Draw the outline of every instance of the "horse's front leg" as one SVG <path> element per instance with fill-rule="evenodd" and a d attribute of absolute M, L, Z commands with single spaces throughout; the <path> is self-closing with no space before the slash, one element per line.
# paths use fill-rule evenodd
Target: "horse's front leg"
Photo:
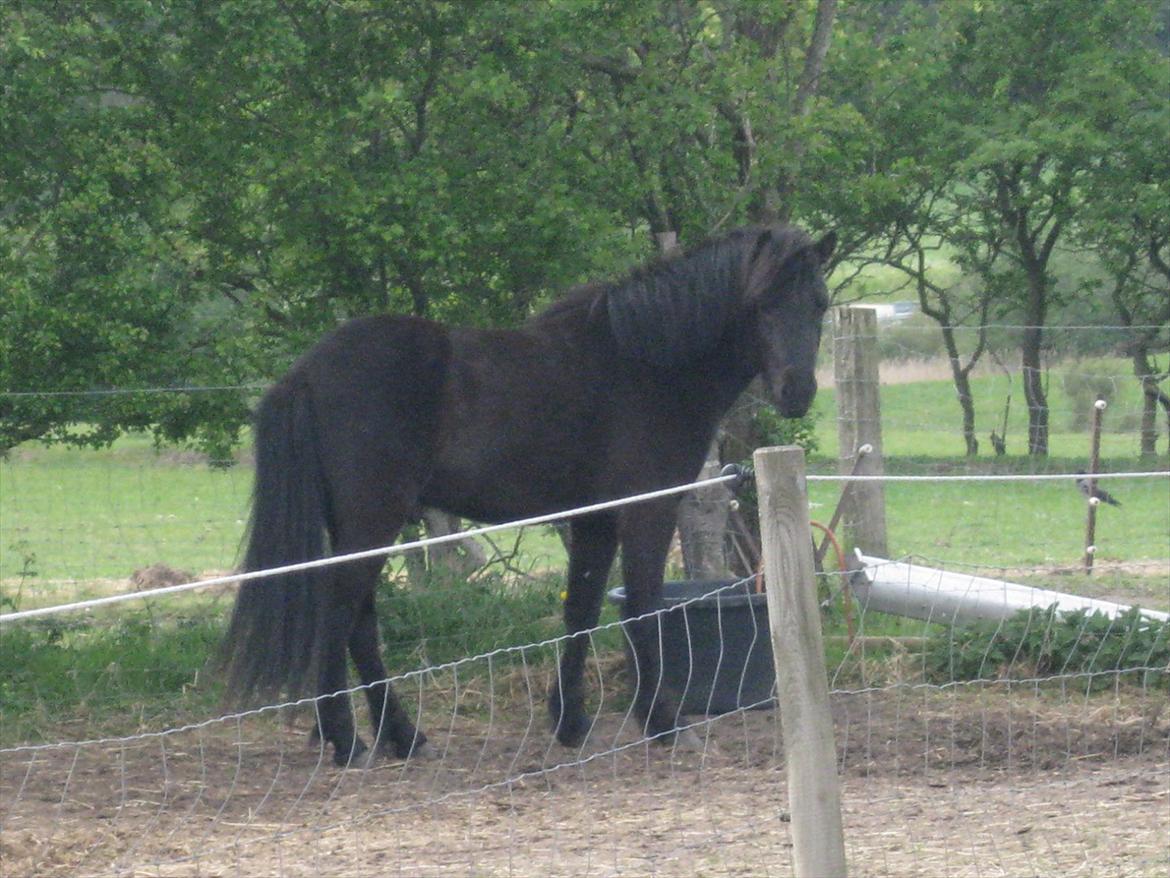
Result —
<path fill-rule="evenodd" d="M 564 617 L 567 633 L 573 635 L 597 626 L 607 578 L 616 551 L 617 539 L 616 517 L 611 514 L 599 514 L 575 519 L 570 523 L 571 543 L 567 590 L 564 606 Z M 578 745 L 583 741 L 591 725 L 584 709 L 583 671 L 589 645 L 588 635 L 570 638 L 565 645 L 558 672 L 549 695 L 549 710 L 557 740 L 567 746 Z"/>
<path fill-rule="evenodd" d="M 667 498 L 661 501 L 629 507 L 622 514 L 620 533 L 622 552 L 622 568 L 626 599 L 623 605 L 623 618 L 629 620 L 661 609 L 665 562 L 676 519 L 677 499 Z M 635 686 L 634 708 L 646 735 L 657 738 L 676 729 L 679 713 L 679 702 L 676 694 L 667 690 L 662 679 L 659 627 L 660 619 L 656 614 L 626 624 L 631 662 L 630 674 Z"/>

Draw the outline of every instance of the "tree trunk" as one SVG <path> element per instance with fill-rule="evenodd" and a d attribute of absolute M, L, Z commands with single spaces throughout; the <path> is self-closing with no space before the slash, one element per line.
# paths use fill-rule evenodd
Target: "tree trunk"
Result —
<path fill-rule="evenodd" d="M 1140 428 L 1140 458 L 1149 459 L 1156 457 L 1157 429 L 1157 406 L 1156 385 L 1151 376 L 1140 376 L 1143 389 L 1143 401 Z"/>
<path fill-rule="evenodd" d="M 970 367 L 963 367 L 956 340 L 953 326 L 942 323 L 941 328 L 945 347 L 947 351 L 953 379 L 962 414 L 963 434 L 967 456 L 974 457 L 978 455 L 979 445 L 976 433 L 976 423 L 972 392 L 969 377 Z M 974 358 L 970 366 L 974 365 Z"/>
<path fill-rule="evenodd" d="M 431 574 L 440 572 L 459 577 L 466 577 L 488 563 L 488 557 L 482 546 L 471 537 L 466 537 L 459 540 L 428 547 L 427 553 Z M 439 537 L 458 533 L 461 529 L 461 520 L 456 516 L 434 509 L 429 508 L 424 510 L 423 517 L 428 537 Z"/>
<path fill-rule="evenodd" d="M 810 99 L 818 93 L 837 8 L 837 0 L 818 0 L 813 33 L 805 56 L 801 79 L 797 91 L 794 108 L 794 115 L 802 116 L 808 113 Z"/>
<path fill-rule="evenodd" d="M 678 527 L 684 567 L 687 578 L 693 580 L 715 580 L 724 578 L 729 572 L 724 548 L 726 541 L 730 504 L 730 493 L 723 483 L 695 490 L 685 495 L 679 506 Z M 717 477 L 721 469 L 717 444 L 713 444 L 708 459 L 700 473 L 700 479 Z"/>
<path fill-rule="evenodd" d="M 1134 340 L 1132 360 L 1135 375 L 1141 383 L 1143 392 L 1143 402 L 1140 431 L 1140 454 L 1142 458 L 1152 458 L 1156 456 L 1156 446 L 1158 437 L 1157 420 L 1157 411 L 1159 404 L 1165 409 L 1167 417 L 1167 437 L 1170 444 L 1170 397 L 1159 387 L 1159 379 L 1149 358 L 1149 346 L 1145 339 Z"/>
<path fill-rule="evenodd" d="M 793 99 L 792 112 L 793 117 L 805 117 L 811 112 L 813 100 L 818 94 L 837 9 L 837 0 L 818 0 L 816 8 L 813 33 L 806 51 L 801 76 Z M 781 174 L 774 187 L 766 189 L 753 219 L 759 222 L 789 221 L 792 210 L 792 197 L 799 171 L 807 146 L 803 140 L 797 139 L 790 147 L 789 168 Z"/>
<path fill-rule="evenodd" d="M 1048 282 L 1044 266 L 1046 262 L 1033 252 L 1024 251 L 1024 260 L 1028 285 L 1022 346 L 1022 376 L 1029 421 L 1028 440 L 1028 455 L 1043 457 L 1048 456 L 1049 422 L 1049 412 L 1043 378 L 1042 347 L 1047 304 Z"/>
<path fill-rule="evenodd" d="M 979 452 L 979 442 L 976 434 L 975 413 L 969 377 L 966 372 L 960 371 L 955 374 L 954 379 L 962 412 L 963 426 L 963 433 L 967 457 L 976 457 Z"/>
<path fill-rule="evenodd" d="M 1025 326 L 1022 348 L 1022 359 L 1023 383 L 1029 418 L 1028 437 L 1028 454 L 1034 456 L 1048 456 L 1048 437 L 1049 415 L 1043 380 L 1042 357 L 1042 327 L 1038 325 Z"/>
<path fill-rule="evenodd" d="M 470 536 L 458 540 L 409 552 L 404 557 L 409 581 L 414 588 L 426 585 L 430 576 L 435 575 L 464 578 L 489 563 L 488 555 L 481 544 Z M 422 522 L 409 524 L 401 530 L 404 542 L 459 533 L 462 521 L 457 517 L 431 508 L 423 509 Z"/>

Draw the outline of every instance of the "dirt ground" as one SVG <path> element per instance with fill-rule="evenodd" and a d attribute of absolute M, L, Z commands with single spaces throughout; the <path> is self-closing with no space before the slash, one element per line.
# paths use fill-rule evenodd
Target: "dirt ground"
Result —
<path fill-rule="evenodd" d="M 428 761 L 381 761 L 367 770 L 337 770 L 319 750 L 306 745 L 307 718 L 269 713 L 213 722 L 196 729 L 88 745 L 0 752 L 0 873 L 6 876 L 122 875 L 139 876 L 395 875 L 408 876 L 735 876 L 792 874 L 784 763 L 776 711 L 747 711 L 698 724 L 702 747 L 682 752 L 638 740 L 631 719 L 605 709 L 581 751 L 568 751 L 551 742 L 540 706 L 527 699 L 475 699 L 471 683 L 442 710 L 440 697 L 428 697 L 427 727 L 440 758 Z M 849 872 L 856 876 L 1163 876 L 1170 873 L 1170 712 L 1164 692 L 1054 692 L 1013 684 L 948 690 L 902 687 L 834 695 L 834 704 Z"/>

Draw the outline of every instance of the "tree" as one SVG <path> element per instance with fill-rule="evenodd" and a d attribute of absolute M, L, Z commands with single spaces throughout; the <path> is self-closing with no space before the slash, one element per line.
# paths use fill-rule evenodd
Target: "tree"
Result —
<path fill-rule="evenodd" d="M 1157 366 L 1157 355 L 1170 352 L 1170 178 L 1170 158 L 1165 147 L 1170 141 L 1170 103 L 1165 92 L 1170 79 L 1170 57 L 1152 41 L 1133 44 L 1122 58 L 1110 58 L 1094 65 L 1091 73 L 1096 100 L 1085 107 L 1089 122 L 1108 145 L 1107 156 L 1089 180 L 1084 207 L 1078 220 L 1077 239 L 1096 253 L 1106 271 L 1108 295 L 1123 325 L 1128 328 L 1127 350 L 1144 395 L 1139 444 L 1143 458 L 1156 455 L 1158 406 L 1162 407 L 1170 433 L 1170 396 L 1161 385 L 1170 375 L 1170 366 Z M 1154 34 L 1155 6 L 1147 4 L 1132 11 Z"/>
<path fill-rule="evenodd" d="M 1151 38 L 1152 1 L 1134 15 L 1133 4 L 1082 0 L 955 0 L 945 3 L 892 1 L 852 11 L 845 21 L 854 56 L 865 60 L 846 94 L 860 106 L 874 133 L 873 173 L 845 191 L 882 230 L 885 244 L 877 258 L 895 266 L 916 285 L 924 312 L 940 323 L 964 417 L 964 433 L 969 454 L 976 450 L 967 372 L 984 347 L 986 317 L 1017 317 L 1024 325 L 1021 337 L 1023 380 L 1029 415 L 1029 454 L 1046 455 L 1048 446 L 1048 408 L 1044 385 L 1045 332 L 1051 309 L 1061 304 L 1052 260 L 1060 247 L 1072 243 L 1092 185 L 1109 163 L 1115 144 L 1103 133 L 1116 127 L 1127 109 L 1100 90 L 1102 72 L 1129 69 L 1128 58 Z M 949 246 L 964 271 L 980 280 L 965 310 L 975 317 L 980 331 L 964 365 L 953 340 L 954 295 L 927 276 L 923 246 Z M 838 63 L 832 69 L 852 71 L 855 65 Z"/>
<path fill-rule="evenodd" d="M 959 122 L 954 118 L 946 85 L 957 35 L 940 19 L 931 4 L 895 2 L 854 7 L 842 20 L 841 57 L 834 59 L 829 87 L 832 97 L 853 107 L 866 124 L 864 153 L 853 158 L 844 174 L 840 161 L 823 172 L 836 185 L 825 185 L 821 200 L 843 215 L 852 212 L 855 238 L 866 245 L 855 248 L 845 285 L 869 265 L 892 267 L 917 297 L 921 311 L 938 324 L 961 411 L 963 439 L 968 456 L 979 451 L 970 375 L 986 349 L 988 315 L 994 298 L 992 285 L 953 277 L 943 253 L 956 229 L 971 219 L 962 217 L 955 194 L 965 181 L 959 170 L 966 154 L 964 140 L 954 134 Z M 964 256 L 967 273 L 989 277 L 1003 243 L 990 235 L 982 251 L 969 246 Z M 960 345 L 960 329 L 974 329 L 974 343 Z"/>
<path fill-rule="evenodd" d="M 16 5 L 4 9 L 4 173 L 0 281 L 5 291 L 0 439 L 4 447 L 35 437 L 108 442 L 124 429 L 154 427 L 161 437 L 230 445 L 247 417 L 246 393 L 118 394 L 95 408 L 91 397 L 43 395 L 120 388 L 262 384 L 322 333 L 349 316 L 397 309 L 460 322 L 515 324 L 554 289 L 610 266 L 624 247 L 606 210 L 578 192 L 581 153 L 563 148 L 571 136 L 576 101 L 554 65 L 553 40 L 518 7 L 414 2 L 385 9 L 362 3 L 306 2 L 276 6 L 267 1 L 164 7 L 142 0 L 110 1 L 78 8 Z"/>
<path fill-rule="evenodd" d="M 795 1 L 778 4 L 716 3 L 696 6 L 670 2 L 629 4 L 617 11 L 602 4 L 588 6 L 588 30 L 576 36 L 589 49 L 574 54 L 585 76 L 579 126 L 588 126 L 592 156 L 604 163 L 611 206 L 635 229 L 645 229 L 657 252 L 665 254 L 727 226 L 746 221 L 771 221 L 798 213 L 803 190 L 803 159 L 818 130 L 819 116 L 813 112 L 836 11 L 836 0 Z M 716 578 L 727 569 L 723 554 L 729 495 L 716 487 L 685 501 L 680 512 L 680 538 L 689 577 Z M 719 442 L 714 444 L 703 475 L 719 471 Z"/>
<path fill-rule="evenodd" d="M 90 397 L 79 392 L 103 388 L 238 383 L 241 377 L 233 343 L 239 337 L 202 309 L 199 295 L 180 270 L 188 242 L 182 230 L 181 193 L 174 162 L 149 139 L 149 111 L 131 95 L 113 86 L 110 66 L 102 56 L 100 32 L 63 8 L 34 5 L 6 7 L 0 32 L 0 67 L 5 73 L 0 121 L 0 284 L 5 299 L 0 312 L 0 451 L 31 438 L 49 437 L 93 444 L 108 442 L 123 429 L 152 427 L 160 436 L 197 435 L 213 445 L 232 440 L 245 408 L 238 395 L 207 392 L 154 398 L 147 412 L 143 397 L 130 394 Z"/>
<path fill-rule="evenodd" d="M 1125 71 L 1129 55 L 1150 38 L 1153 5 L 1082 0 L 1031 0 L 1025 3 L 944 4 L 942 14 L 954 17 L 959 37 L 952 60 L 953 118 L 968 120 L 963 127 L 971 151 L 961 166 L 966 184 L 955 192 L 955 201 L 976 222 L 965 222 L 951 238 L 969 258 L 1002 238 L 1001 257 L 984 281 L 1015 286 L 1019 293 L 1005 300 L 1023 321 L 1021 348 L 1024 389 L 1029 411 L 1029 454 L 1046 455 L 1048 447 L 1048 410 L 1043 381 L 1044 331 L 1051 306 L 1059 303 L 1052 272 L 1052 258 L 1059 245 L 1073 242 L 1077 221 L 1085 212 L 1087 191 L 1109 161 L 1113 145 L 1104 132 L 1126 112 L 1123 104 L 1101 99 L 1097 91 L 1100 70 L 1118 65 Z"/>

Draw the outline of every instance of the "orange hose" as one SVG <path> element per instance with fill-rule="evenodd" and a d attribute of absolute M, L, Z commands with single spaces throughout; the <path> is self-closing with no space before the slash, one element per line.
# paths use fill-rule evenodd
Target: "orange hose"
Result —
<path fill-rule="evenodd" d="M 856 636 L 852 611 L 852 602 L 850 598 L 847 577 L 842 580 L 842 603 L 846 622 L 849 648 L 851 650 Z M 822 530 L 834 548 L 837 558 L 839 575 L 846 577 L 846 564 L 844 552 L 833 531 L 825 525 L 816 521 L 810 521 L 810 526 Z M 761 557 L 754 578 L 754 589 L 757 594 L 763 593 L 765 588 L 763 572 L 763 558 Z"/>
<path fill-rule="evenodd" d="M 823 531 L 833 546 L 837 557 L 839 571 L 845 571 L 845 560 L 844 553 L 834 533 L 828 527 L 821 523 L 816 521 L 810 521 L 810 526 L 817 528 Z M 754 576 L 754 590 L 758 593 L 764 592 L 763 569 L 763 559 L 761 557 Z"/>
<path fill-rule="evenodd" d="M 810 521 L 810 526 L 817 528 L 825 534 L 834 548 L 837 558 L 840 572 L 845 570 L 845 558 L 844 553 L 833 531 L 829 529 L 826 525 L 816 521 Z"/>
<path fill-rule="evenodd" d="M 822 530 L 834 548 L 837 558 L 839 575 L 843 577 L 842 582 L 842 603 L 847 629 L 848 643 L 851 649 L 855 638 L 855 634 L 852 607 L 846 575 L 846 564 L 844 552 L 833 531 L 828 527 L 816 521 L 810 521 L 810 525 Z"/>

